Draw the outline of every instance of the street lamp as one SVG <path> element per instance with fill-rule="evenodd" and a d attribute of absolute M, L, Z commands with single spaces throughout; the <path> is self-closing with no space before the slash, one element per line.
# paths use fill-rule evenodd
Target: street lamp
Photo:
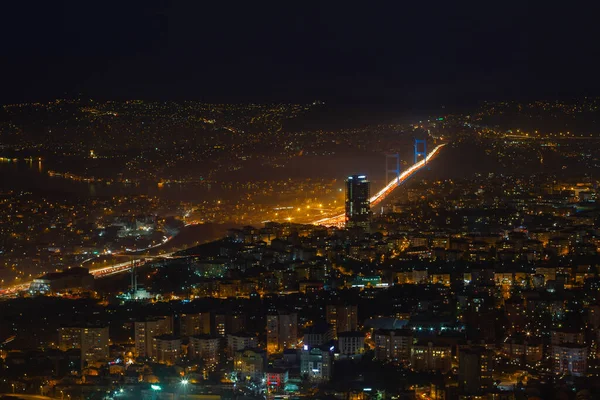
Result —
<path fill-rule="evenodd" d="M 184 395 L 183 399 L 186 400 L 187 398 L 187 385 L 189 384 L 189 380 L 184 378 L 184 379 L 181 380 L 181 383 L 183 387 Z"/>
<path fill-rule="evenodd" d="M 152 399 L 156 399 L 157 397 L 157 392 L 161 391 L 163 389 L 158 385 L 156 385 L 152 384 L 151 387 L 153 394 Z"/>

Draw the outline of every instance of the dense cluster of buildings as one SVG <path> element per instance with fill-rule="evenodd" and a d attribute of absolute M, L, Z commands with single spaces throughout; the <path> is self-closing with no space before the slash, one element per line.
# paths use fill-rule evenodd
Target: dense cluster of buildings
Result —
<path fill-rule="evenodd" d="M 94 322 L 75 324 L 62 321 L 53 333 L 37 336 L 38 345 L 56 352 L 71 363 L 62 373 L 79 380 L 42 385 L 47 391 L 68 390 L 75 394 L 82 383 L 96 388 L 115 387 L 115 381 L 130 394 L 156 384 L 175 397 L 182 392 L 181 380 L 187 381 L 186 393 L 204 395 L 200 387 L 210 382 L 210 395 L 226 396 L 231 390 L 271 396 L 311 392 L 368 396 L 367 390 L 390 390 L 385 382 L 372 377 L 361 384 L 360 378 L 345 388 L 339 386 L 349 365 L 356 371 L 377 366 L 397 369 L 403 378 L 396 382 L 396 395 L 470 399 L 517 398 L 543 392 L 546 383 L 575 386 L 598 373 L 600 326 L 600 278 L 598 274 L 598 214 L 594 207 L 595 187 L 566 183 L 547 186 L 531 181 L 502 179 L 503 198 L 497 197 L 493 178 L 487 178 L 488 187 L 475 180 L 415 184 L 397 201 L 386 206 L 388 212 L 373 216 L 366 202 L 369 194 L 367 178 L 352 177 L 347 194 L 347 228 L 268 223 L 261 228 L 247 227 L 230 230 L 226 239 L 186 251 L 151 268 L 147 284 L 160 293 L 166 308 L 150 299 L 91 309 Z M 52 293 L 46 287 L 72 284 L 72 273 L 48 275 L 35 281 L 40 293 Z M 156 273 L 170 273 L 184 265 L 190 275 L 175 287 L 151 281 Z M 17 360 L 33 356 L 6 348 L 3 364 L 9 371 Z M 2 334 L 19 333 L 19 320 Z M 27 389 L 26 383 L 13 377 L 14 384 Z M 430 385 L 423 385 L 422 376 L 429 376 Z M 11 344 L 27 342 L 17 337 Z M 474 196 L 459 195 L 473 190 Z"/>
<path fill-rule="evenodd" d="M 177 204 L 149 196 L 141 195 L 100 198 L 86 198 L 78 197 L 63 199 L 48 198 L 27 192 L 0 192 L 0 212 L 4 217 L 0 222 L 0 232 L 2 236 L 0 243 L 0 291 L 13 285 L 28 282 L 41 274 L 57 272 L 67 268 L 79 266 L 84 261 L 89 262 L 84 266 L 93 268 L 102 264 L 103 260 L 99 259 L 96 266 L 95 258 L 111 254 L 124 253 L 128 250 L 143 249 L 160 244 L 180 231 L 184 224 L 181 220 L 156 216 L 168 209 L 178 210 Z M 140 210 L 144 210 L 145 214 L 140 214 Z"/>
<path fill-rule="evenodd" d="M 430 179 L 410 181 L 393 197 L 370 209 L 371 183 L 364 174 L 348 176 L 340 203 L 269 210 L 279 216 L 264 223 L 230 228 L 225 238 L 147 261 L 133 272 L 131 281 L 117 274 L 94 279 L 84 267 L 41 275 L 17 298 L 6 299 L 0 308 L 0 393 L 42 394 L 57 398 L 191 399 L 288 398 L 483 400 L 520 400 L 551 397 L 558 393 L 565 398 L 592 399 L 600 396 L 597 378 L 600 373 L 600 218 L 597 182 L 588 177 L 574 180 L 547 174 L 507 175 L 491 172 L 464 179 Z M 98 216 L 103 234 L 121 239 L 145 240 L 156 231 L 166 232 L 166 221 L 136 212 L 134 200 L 125 200 L 133 211 L 126 213 L 105 212 Z M 343 226 L 324 226 L 298 223 L 323 214 L 333 215 L 344 207 Z M 25 217 L 14 216 L 0 227 L 21 235 L 27 230 L 12 223 Z M 77 235 L 91 235 L 98 227 L 72 226 Z M 86 112 L 105 116 L 106 106 L 86 108 Z M 123 295 L 138 291 L 138 278 L 148 296 Z M 513 153 L 512 144 L 502 147 L 509 159 Z M 75 298 L 64 295 L 73 289 L 82 292 Z M 224 212 L 218 203 L 211 203 L 212 211 Z M 6 210 L 13 207 L 8 200 L 0 203 Z M 293 191 L 313 187 L 299 185 Z M 298 151 L 291 142 L 289 152 Z"/>

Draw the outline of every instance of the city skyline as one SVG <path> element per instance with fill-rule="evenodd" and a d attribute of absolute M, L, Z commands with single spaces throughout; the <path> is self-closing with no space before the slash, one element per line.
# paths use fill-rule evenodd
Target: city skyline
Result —
<path fill-rule="evenodd" d="M 68 1 L 49 3 L 6 3 L 0 33 L 7 39 L 3 49 L 4 85 L 0 95 L 0 400 L 592 400 L 600 398 L 600 86 L 595 13 L 578 4 L 434 2 L 424 3 L 214 3 L 162 0 L 93 3 Z"/>

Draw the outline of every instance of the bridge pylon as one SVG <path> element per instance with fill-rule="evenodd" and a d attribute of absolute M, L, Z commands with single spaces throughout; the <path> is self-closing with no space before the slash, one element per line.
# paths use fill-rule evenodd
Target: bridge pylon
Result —
<path fill-rule="evenodd" d="M 385 184 L 387 185 L 390 181 L 390 174 L 393 174 L 396 178 L 396 185 L 399 185 L 400 179 L 400 157 L 398 153 L 393 154 L 386 154 L 386 179 Z M 392 165 L 390 167 L 390 160 L 392 161 Z"/>
<path fill-rule="evenodd" d="M 416 164 L 418 161 L 418 156 L 422 156 L 426 164 L 427 154 L 427 148 L 426 139 L 419 139 L 415 138 L 414 147 L 414 163 Z"/>

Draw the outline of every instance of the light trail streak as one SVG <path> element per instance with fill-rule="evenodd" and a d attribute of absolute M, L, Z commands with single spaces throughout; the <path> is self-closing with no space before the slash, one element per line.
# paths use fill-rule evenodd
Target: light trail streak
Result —
<path fill-rule="evenodd" d="M 376 205 L 383 200 L 399 185 L 403 183 L 415 173 L 426 165 L 439 151 L 445 144 L 440 144 L 433 149 L 426 157 L 410 167 L 400 174 L 400 176 L 392 180 L 382 189 L 376 194 L 370 198 L 371 205 Z M 91 270 L 89 271 L 96 279 L 105 277 L 120 273 L 126 272 L 131 270 L 132 260 L 126 262 L 114 265 Z M 345 214 L 341 214 L 332 217 L 328 217 L 312 222 L 314 225 L 337 226 L 343 226 L 345 219 Z M 9 296 L 13 296 L 29 288 L 31 281 L 14 285 L 1 291 L 0 292 L 0 298 Z M 146 260 L 142 262 L 140 261 L 136 262 L 136 266 L 143 266 L 147 260 L 158 258 L 153 256 L 145 256 Z M 170 253 L 160 256 L 166 258 L 171 258 L 173 253 Z M 157 245 L 156 247 L 163 245 L 174 237 L 170 237 L 164 242 Z M 89 262 L 91 258 L 81 263 Z M 189 226 L 194 224 L 185 224 Z"/>
<path fill-rule="evenodd" d="M 395 187 L 403 183 L 415 173 L 426 165 L 432 158 L 436 156 L 439 151 L 445 144 L 440 144 L 433 149 L 426 157 L 413 165 L 400 174 L 399 177 L 393 179 L 382 189 L 369 199 L 372 206 L 377 205 L 395 189 Z M 345 213 L 331 217 L 323 218 L 311 223 L 315 225 L 339 226 L 345 221 Z"/>

